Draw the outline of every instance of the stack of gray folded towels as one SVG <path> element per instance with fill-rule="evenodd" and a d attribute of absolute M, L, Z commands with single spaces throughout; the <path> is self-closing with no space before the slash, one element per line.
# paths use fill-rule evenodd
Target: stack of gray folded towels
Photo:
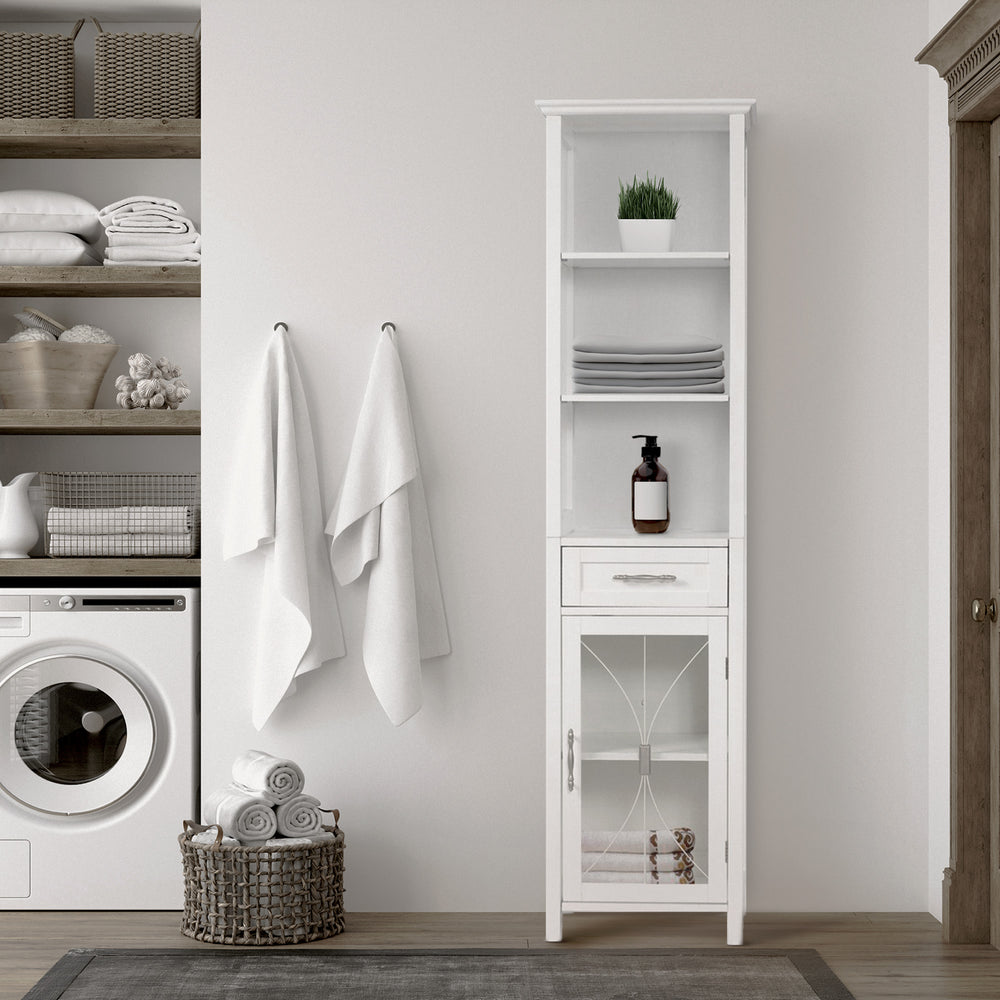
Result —
<path fill-rule="evenodd" d="M 648 344 L 639 344 L 612 338 L 577 343 L 572 350 L 573 380 L 578 391 L 605 393 L 724 393 L 724 352 L 722 343 L 697 336 L 673 336 Z"/>
<path fill-rule="evenodd" d="M 189 506 L 128 506 L 109 508 L 49 508 L 46 523 L 49 557 L 192 557 L 195 553 L 195 537 L 193 527 L 193 512 Z"/>
<path fill-rule="evenodd" d="M 222 827 L 223 844 L 260 847 L 304 845 L 333 840 L 336 835 L 324 829 L 320 800 L 303 793 L 304 779 L 302 769 L 292 761 L 249 749 L 237 757 L 232 766 L 232 781 L 209 795 L 205 800 L 202 818 L 203 825 Z M 193 836 L 192 840 L 199 843 L 215 843 L 217 833 L 210 830 Z"/>
<path fill-rule="evenodd" d="M 195 266 L 201 263 L 201 237 L 190 218 L 180 204 L 169 198 L 137 194 L 120 200 L 100 209 L 99 218 L 105 229 L 107 240 L 104 265 L 174 265 Z"/>

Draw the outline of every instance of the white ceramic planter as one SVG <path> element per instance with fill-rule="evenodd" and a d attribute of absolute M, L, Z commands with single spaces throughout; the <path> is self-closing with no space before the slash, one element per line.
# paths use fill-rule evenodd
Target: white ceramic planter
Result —
<path fill-rule="evenodd" d="M 618 219 L 618 225 L 622 251 L 644 253 L 669 252 L 671 245 L 675 220 L 647 219 Z"/>

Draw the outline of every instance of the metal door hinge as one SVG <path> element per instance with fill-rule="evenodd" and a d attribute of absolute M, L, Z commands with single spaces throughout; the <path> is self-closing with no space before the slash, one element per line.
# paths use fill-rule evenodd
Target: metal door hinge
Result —
<path fill-rule="evenodd" d="M 728 655 L 725 659 L 725 678 L 728 682 L 729 676 L 729 659 Z"/>
<path fill-rule="evenodd" d="M 727 840 L 725 843 L 725 860 L 728 864 L 729 856 L 729 845 Z"/>

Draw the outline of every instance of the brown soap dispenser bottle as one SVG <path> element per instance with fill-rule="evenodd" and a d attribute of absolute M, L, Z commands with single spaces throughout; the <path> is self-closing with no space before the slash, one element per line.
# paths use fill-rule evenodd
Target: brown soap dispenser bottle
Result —
<path fill-rule="evenodd" d="M 657 460 L 661 453 L 656 436 L 646 435 L 633 435 L 633 438 L 645 438 L 645 444 L 641 450 L 642 461 L 632 474 L 632 522 L 637 533 L 663 533 L 669 526 L 668 473 Z"/>

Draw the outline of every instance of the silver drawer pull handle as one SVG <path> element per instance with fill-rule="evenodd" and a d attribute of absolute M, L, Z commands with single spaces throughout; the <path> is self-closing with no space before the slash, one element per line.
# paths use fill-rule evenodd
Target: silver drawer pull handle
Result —
<path fill-rule="evenodd" d="M 574 733 L 573 729 L 569 729 L 567 735 L 567 766 L 568 774 L 567 781 L 568 791 L 573 792 L 575 783 L 574 778 L 574 767 L 575 763 L 574 746 Z"/>
<path fill-rule="evenodd" d="M 673 582 L 677 580 L 676 575 L 670 574 L 615 574 L 612 579 L 616 581 L 635 582 Z"/>

